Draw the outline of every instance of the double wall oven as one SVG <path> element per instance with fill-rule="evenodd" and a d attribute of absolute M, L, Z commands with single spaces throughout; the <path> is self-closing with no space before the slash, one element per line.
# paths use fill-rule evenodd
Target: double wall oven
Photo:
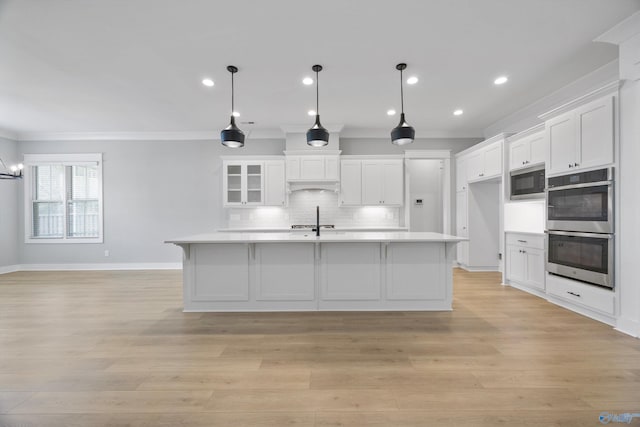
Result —
<path fill-rule="evenodd" d="M 609 288 L 614 288 L 613 274 L 614 258 L 614 192 L 613 167 L 549 178 L 546 191 L 547 217 L 547 271 L 554 274 Z"/>

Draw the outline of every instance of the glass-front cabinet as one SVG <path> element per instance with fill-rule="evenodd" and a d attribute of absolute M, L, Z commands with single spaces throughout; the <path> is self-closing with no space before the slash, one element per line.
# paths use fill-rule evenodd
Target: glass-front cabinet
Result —
<path fill-rule="evenodd" d="M 223 164 L 224 174 L 223 178 L 224 206 L 231 207 L 264 205 L 264 162 L 254 161 L 225 161 Z"/>

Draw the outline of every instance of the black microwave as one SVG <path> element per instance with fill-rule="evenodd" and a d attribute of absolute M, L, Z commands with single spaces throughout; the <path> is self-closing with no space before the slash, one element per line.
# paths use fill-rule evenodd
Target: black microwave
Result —
<path fill-rule="evenodd" d="M 513 200 L 529 199 L 544 198 L 545 182 L 545 169 L 544 164 L 527 168 L 511 171 L 510 176 L 510 199 Z"/>

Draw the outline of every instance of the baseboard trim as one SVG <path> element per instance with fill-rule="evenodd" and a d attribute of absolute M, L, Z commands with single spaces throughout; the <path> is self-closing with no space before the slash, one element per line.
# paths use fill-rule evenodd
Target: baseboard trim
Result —
<path fill-rule="evenodd" d="M 10 265 L 8 266 L 4 266 L 0 267 L 0 274 L 6 274 L 15 272 L 19 271 L 19 265 Z"/>
<path fill-rule="evenodd" d="M 85 264 L 23 264 L 5 267 L 0 267 L 0 274 L 22 271 L 90 271 L 113 270 L 182 270 L 182 263 L 87 263 Z"/>
<path fill-rule="evenodd" d="M 498 266 L 487 266 L 473 267 L 462 264 L 458 264 L 458 267 L 466 271 L 471 272 L 500 272 L 500 270 Z"/>
<path fill-rule="evenodd" d="M 614 329 L 618 331 L 637 338 L 640 338 L 640 322 L 622 317 L 618 317 Z"/>

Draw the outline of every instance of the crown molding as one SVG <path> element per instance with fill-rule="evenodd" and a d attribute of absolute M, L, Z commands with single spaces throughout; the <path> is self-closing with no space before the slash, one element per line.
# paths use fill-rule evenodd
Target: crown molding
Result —
<path fill-rule="evenodd" d="M 640 10 L 619 23 L 596 38 L 595 37 L 594 42 L 601 42 L 619 45 L 625 41 L 639 33 L 640 33 Z"/>
<path fill-rule="evenodd" d="M 617 93 L 621 84 L 621 80 L 617 80 L 584 95 L 577 98 L 555 108 L 538 116 L 538 118 L 544 121 L 574 109 L 591 101 L 606 95 L 613 95 Z"/>
<path fill-rule="evenodd" d="M 416 132 L 416 140 L 423 139 L 437 139 L 460 138 L 483 138 L 483 134 L 482 130 L 449 131 L 447 130 L 433 130 L 425 131 L 418 129 Z M 384 128 L 345 128 L 340 135 L 341 138 L 363 138 L 386 139 L 390 138 L 390 129 Z"/>
<path fill-rule="evenodd" d="M 24 132 L 15 135 L 15 140 L 24 141 L 169 141 L 220 140 L 219 130 L 211 131 L 191 131 L 169 132 Z M 254 139 L 282 139 L 284 136 L 280 130 L 274 129 L 251 129 L 245 132 L 247 140 Z"/>
<path fill-rule="evenodd" d="M 0 129 L 0 138 L 9 139 L 9 140 L 18 141 L 20 136 L 16 133 L 12 131 L 5 129 Z"/>
<path fill-rule="evenodd" d="M 281 125 L 280 128 L 284 134 L 291 133 L 306 133 L 310 128 L 309 124 L 304 125 L 296 124 L 288 124 L 284 125 Z M 331 133 L 339 133 L 343 131 L 344 125 L 342 124 L 338 124 L 332 123 L 334 124 L 324 124 L 323 126 Z"/>
<path fill-rule="evenodd" d="M 541 123 L 524 130 L 517 133 L 507 138 L 508 141 L 510 142 L 521 139 L 528 136 L 544 131 L 545 127 L 545 123 Z"/>

